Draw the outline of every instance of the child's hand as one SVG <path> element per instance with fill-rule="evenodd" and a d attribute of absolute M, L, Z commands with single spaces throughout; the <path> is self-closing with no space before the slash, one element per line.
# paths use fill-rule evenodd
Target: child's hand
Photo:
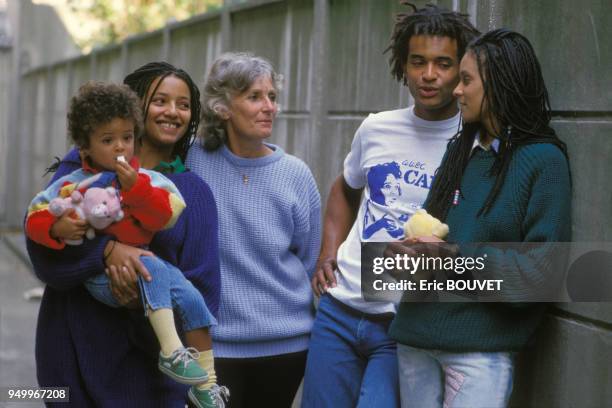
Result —
<path fill-rule="evenodd" d="M 89 226 L 86 221 L 77 217 L 74 209 L 70 209 L 60 216 L 51 227 L 50 231 L 50 235 L 53 239 L 60 240 L 77 240 L 82 238 L 85 234 Z"/>
<path fill-rule="evenodd" d="M 116 163 L 115 168 L 119 181 L 121 185 L 121 189 L 124 193 L 128 191 L 133 187 L 137 180 L 138 173 L 128 163 L 124 161 L 117 160 Z"/>

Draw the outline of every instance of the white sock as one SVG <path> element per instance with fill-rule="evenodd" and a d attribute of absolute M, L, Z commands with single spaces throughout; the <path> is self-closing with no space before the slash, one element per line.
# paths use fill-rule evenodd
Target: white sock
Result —
<path fill-rule="evenodd" d="M 176 350 L 184 346 L 183 345 L 179 337 L 175 326 L 173 310 L 168 308 L 160 308 L 162 309 L 153 310 L 149 309 L 148 317 L 152 327 L 160 344 L 162 355 L 168 357 Z"/>
<path fill-rule="evenodd" d="M 199 351 L 200 356 L 198 360 L 199 365 L 208 373 L 208 380 L 204 383 L 196 385 L 199 390 L 204 390 L 209 389 L 216 384 L 217 378 L 216 373 L 214 367 L 214 358 L 212 349 Z"/>

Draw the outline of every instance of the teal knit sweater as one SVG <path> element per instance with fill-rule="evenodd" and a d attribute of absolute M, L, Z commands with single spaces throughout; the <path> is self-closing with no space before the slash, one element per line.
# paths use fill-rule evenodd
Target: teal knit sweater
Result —
<path fill-rule="evenodd" d="M 571 230 L 571 191 L 568 164 L 566 158 L 558 148 L 550 144 L 533 144 L 517 148 L 510 165 L 504 183 L 492 207 L 486 215 L 476 216 L 494 185 L 495 177 L 488 174 L 494 162 L 496 153 L 492 150 L 486 151 L 476 148 L 466 167 L 461 184 L 462 196 L 457 205 L 451 206 L 446 221 L 450 229 L 448 241 L 459 243 L 480 242 L 565 242 L 570 240 Z M 402 303 L 390 328 L 390 336 L 400 343 L 420 348 L 462 352 L 473 351 L 506 351 L 519 350 L 527 343 L 543 316 L 546 304 L 494 303 L 472 303 Z M 493 254 L 488 250 L 488 262 L 495 262 L 496 270 L 503 275 L 504 285 L 519 290 L 522 282 L 544 279 L 548 275 L 542 273 L 550 259 L 516 260 L 517 254 L 492 250 Z M 500 278 L 475 275 L 476 279 Z M 517 262 L 521 262 L 521 268 L 517 268 Z"/>

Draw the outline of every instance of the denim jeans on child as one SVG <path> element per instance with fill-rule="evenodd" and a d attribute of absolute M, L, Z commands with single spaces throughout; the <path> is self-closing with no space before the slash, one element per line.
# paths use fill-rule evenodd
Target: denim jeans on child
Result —
<path fill-rule="evenodd" d="M 212 326 L 217 324 L 216 320 L 209 310 L 200 292 L 189 282 L 178 268 L 158 257 L 141 256 L 140 260 L 151 274 L 152 280 L 147 282 L 139 276 L 139 285 L 144 309 L 148 307 L 154 310 L 162 308 L 170 308 L 175 310 L 181 318 L 183 331 L 188 331 L 199 328 Z M 120 307 L 119 303 L 115 300 L 110 289 L 108 277 L 103 273 L 86 280 L 85 285 L 90 294 L 99 301 L 111 307 Z"/>
<path fill-rule="evenodd" d="M 503 408 L 507 406 L 512 390 L 515 352 L 454 352 L 420 349 L 398 344 L 397 349 L 399 368 L 401 403 L 402 408 Z"/>
<path fill-rule="evenodd" d="M 399 394 L 398 390 L 396 345 L 394 341 L 388 337 L 387 332 L 391 317 L 380 319 L 361 313 L 342 304 L 328 295 L 323 295 L 320 301 L 311 336 L 305 372 L 302 404 L 302 408 L 351 408 L 355 407 L 372 408 L 393 408 L 399 406 Z"/>

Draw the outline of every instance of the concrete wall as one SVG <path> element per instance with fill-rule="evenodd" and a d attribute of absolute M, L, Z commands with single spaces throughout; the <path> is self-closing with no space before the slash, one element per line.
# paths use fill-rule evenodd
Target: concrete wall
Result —
<path fill-rule="evenodd" d="M 538 54 L 550 94 L 552 107 L 555 112 L 553 125 L 568 146 L 573 174 L 573 240 L 584 242 L 612 241 L 612 183 L 608 182 L 612 169 L 612 78 L 606 65 L 612 63 L 612 27 L 609 23 L 612 16 L 612 3 L 604 0 L 586 0 L 579 2 L 547 0 L 543 1 L 516 0 L 500 2 L 496 13 L 498 25 L 511 27 L 525 34 L 532 42 Z M 522 357 L 524 376 L 518 377 L 515 407 L 532 406 L 576 407 L 593 408 L 612 406 L 612 304 L 574 303 L 562 305 L 553 310 L 541 328 L 536 342 Z"/>
<path fill-rule="evenodd" d="M 331 182 L 338 174 L 356 128 L 368 113 L 409 105 L 409 93 L 392 80 L 384 51 L 390 34 L 393 14 L 400 8 L 395 0 L 262 0 L 248 2 L 234 1 L 221 11 L 169 26 L 156 32 L 129 39 L 121 45 L 97 51 L 90 55 L 28 71 L 20 77 L 21 91 L 17 110 L 9 114 L 19 124 L 10 142 L 11 171 L 2 176 L 21 174 L 9 188 L 11 199 L 3 202 L 5 224 L 20 225 L 25 205 L 45 181 L 40 177 L 53 156 L 61 156 L 68 148 L 65 133 L 65 113 L 67 100 L 82 82 L 90 78 L 120 80 L 125 73 L 152 59 L 166 59 L 185 68 L 201 82 L 212 61 L 221 51 L 246 50 L 268 57 L 287 80 L 281 95 L 282 112 L 275 126 L 273 141 L 305 160 L 311 167 L 325 200 Z M 607 180 L 612 171 L 612 126 L 611 27 L 612 3 L 606 0 L 585 0 L 579 3 L 571 0 L 451 0 L 437 2 L 447 7 L 469 12 L 481 30 L 505 26 L 524 32 L 532 41 L 540 59 L 554 108 L 554 126 L 568 144 L 572 161 L 574 191 L 572 227 L 576 241 L 610 241 L 612 237 L 612 184 Z M 612 407 L 612 374 L 612 306 L 608 304 L 568 304 L 552 307 L 534 343 L 521 357 L 512 405 L 516 407 Z"/>
<path fill-rule="evenodd" d="M 13 23 L 8 12 L 6 1 L 0 0 L 0 109 L 0 163 L 6 163 L 9 148 L 8 143 L 8 118 L 7 105 L 10 103 L 12 95 L 11 90 L 11 76 L 10 74 L 13 70 L 13 60 L 14 38 L 12 30 Z M 7 192 L 5 183 L 0 182 L 0 220 L 5 218 L 5 204 L 7 201 L 6 191 Z"/>
<path fill-rule="evenodd" d="M 80 51 L 73 41 L 62 21 L 53 7 L 43 4 L 34 3 L 30 0 L 9 0 L 9 4 L 19 8 L 19 23 L 15 28 L 19 30 L 20 42 L 19 47 L 22 69 L 29 69 L 79 55 Z"/>
<path fill-rule="evenodd" d="M 53 103 L 53 99 L 59 95 L 54 88 L 55 81 L 41 82 L 37 85 L 40 91 L 45 93 L 45 98 L 37 99 L 36 94 L 28 93 L 29 99 L 22 100 L 21 84 L 28 88 L 34 85 L 22 80 L 22 74 L 34 67 L 41 67 L 45 70 L 47 65 L 81 53 L 74 43 L 55 10 L 47 5 L 36 4 L 29 0 L 3 0 L 0 4 L 0 32 L 9 36 L 4 48 L 0 46 L 0 225 L 18 226 L 22 217 L 19 206 L 23 204 L 25 197 L 40 186 L 40 177 L 33 179 L 33 174 L 25 163 L 32 158 L 47 161 L 50 153 L 54 151 L 61 153 L 65 147 L 63 143 L 58 147 L 56 142 L 65 132 L 65 127 L 61 122 L 65 112 L 65 98 L 49 110 L 59 108 L 57 119 L 38 116 L 34 123 L 29 115 L 42 109 L 44 104 Z M 36 146 L 20 141 L 20 135 L 24 125 L 28 128 L 32 126 L 44 127 L 47 123 L 52 127 L 46 130 L 46 134 L 55 136 Z M 23 177 L 15 177 L 18 171 L 24 171 Z"/>
<path fill-rule="evenodd" d="M 6 163 L 9 151 L 8 132 L 8 117 L 6 109 L 0 109 L 0 163 Z M 10 101 L 9 92 L 10 86 L 9 77 L 4 75 L 0 75 L 0 106 L 3 106 Z M 0 72 L 9 72 L 12 64 L 11 51 L 5 48 L 0 50 Z M 3 179 L 0 183 L 0 220 L 5 217 L 6 204 L 8 200 L 6 195 L 7 187 Z"/>

